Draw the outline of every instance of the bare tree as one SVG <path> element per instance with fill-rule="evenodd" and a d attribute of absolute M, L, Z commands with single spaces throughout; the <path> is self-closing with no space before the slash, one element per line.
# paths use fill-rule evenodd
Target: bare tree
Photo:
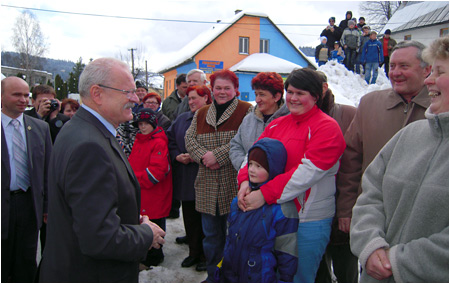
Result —
<path fill-rule="evenodd" d="M 12 42 L 17 52 L 20 53 L 21 67 L 25 69 L 27 74 L 26 80 L 31 84 L 31 70 L 35 68 L 39 60 L 39 57 L 43 56 L 47 50 L 48 46 L 47 42 L 41 30 L 39 22 L 35 15 L 30 10 L 24 10 L 17 18 L 13 30 Z"/>
<path fill-rule="evenodd" d="M 363 1 L 360 5 L 359 9 L 361 14 L 365 16 L 367 22 L 370 26 L 372 30 L 379 32 L 389 20 L 402 3 L 402 1 Z"/>
<path fill-rule="evenodd" d="M 133 49 L 133 51 L 134 70 L 132 70 L 132 71 L 134 79 L 142 73 L 145 73 L 145 62 L 146 54 L 147 50 L 145 45 L 141 42 L 138 42 L 132 46 L 125 52 L 126 51 L 122 52 L 120 49 L 118 52 L 115 56 L 118 59 L 125 62 L 130 66 L 132 66 L 132 59 L 130 49 Z"/>

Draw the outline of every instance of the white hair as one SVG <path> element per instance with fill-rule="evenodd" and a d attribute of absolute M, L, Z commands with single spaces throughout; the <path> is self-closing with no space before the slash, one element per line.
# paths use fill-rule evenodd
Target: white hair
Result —
<path fill-rule="evenodd" d="M 117 59 L 113 58 L 100 58 L 91 62 L 87 65 L 83 71 L 80 76 L 78 88 L 80 93 L 81 97 L 90 97 L 90 89 L 92 85 L 99 84 L 109 85 L 111 81 L 111 73 L 114 67 L 121 67 L 125 69 L 129 70 L 129 66 L 125 63 Z"/>

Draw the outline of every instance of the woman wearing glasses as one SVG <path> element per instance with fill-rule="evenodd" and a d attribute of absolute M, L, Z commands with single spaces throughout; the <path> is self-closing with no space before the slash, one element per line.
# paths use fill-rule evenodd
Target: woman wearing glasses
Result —
<path fill-rule="evenodd" d="M 169 118 L 163 114 L 160 108 L 161 104 L 161 98 L 159 94 L 155 93 L 148 93 L 143 99 L 143 107 L 152 109 L 156 114 L 156 115 L 158 122 L 158 126 L 160 126 L 165 130 L 163 131 L 167 131 L 171 124 L 171 122 Z"/>

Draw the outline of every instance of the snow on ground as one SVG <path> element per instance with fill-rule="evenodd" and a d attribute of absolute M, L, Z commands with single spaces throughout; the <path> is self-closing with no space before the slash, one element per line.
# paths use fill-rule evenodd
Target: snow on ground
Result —
<path fill-rule="evenodd" d="M 342 104 L 347 104 L 357 106 L 361 97 L 369 92 L 391 88 L 390 80 L 385 76 L 384 67 L 378 69 L 378 75 L 376 84 L 369 85 L 365 82 L 364 77 L 347 70 L 344 65 L 340 64 L 335 61 L 330 61 L 316 69 L 325 73 L 328 79 L 328 84 L 330 88 L 335 96 L 335 102 Z"/>
<path fill-rule="evenodd" d="M 148 270 L 141 271 L 139 275 L 139 282 L 144 283 L 146 282 L 151 283 L 199 283 L 206 279 L 208 273 L 204 272 L 197 272 L 195 269 L 195 265 L 189 268 L 185 268 L 181 267 L 181 262 L 188 256 L 189 252 L 188 245 L 184 244 L 177 244 L 174 238 L 186 235 L 185 234 L 184 225 L 181 213 L 178 219 L 166 219 L 166 230 L 165 243 L 163 247 L 163 250 L 165 257 L 164 261 L 160 265 Z"/>

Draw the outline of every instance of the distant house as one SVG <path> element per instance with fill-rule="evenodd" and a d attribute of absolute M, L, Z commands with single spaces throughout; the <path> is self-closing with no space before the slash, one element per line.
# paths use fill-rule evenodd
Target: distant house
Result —
<path fill-rule="evenodd" d="M 171 94 L 175 88 L 175 84 L 176 76 L 181 73 L 186 73 L 193 69 L 199 69 L 204 70 L 207 75 L 207 79 L 214 72 L 219 70 L 228 69 L 253 54 L 258 53 L 266 53 L 297 65 L 301 67 L 306 67 L 310 66 L 314 68 L 312 63 L 308 59 L 281 31 L 265 14 L 244 12 L 237 10 L 233 19 L 218 23 L 208 30 L 198 36 L 179 51 L 179 58 L 175 59 L 159 72 L 164 75 L 164 92 L 163 97 L 165 98 Z M 250 88 L 247 75 L 244 83 L 240 79 L 240 92 L 244 91 L 244 88 Z M 249 101 L 250 97 L 241 97 Z M 266 71 L 276 71 L 270 68 Z M 238 73 L 239 79 L 243 73 Z"/>
<path fill-rule="evenodd" d="M 428 1 L 422 2 L 410 1 L 406 1 L 394 14 L 382 30 L 380 34 L 384 34 L 386 29 L 391 29 L 391 37 L 395 39 L 397 42 L 407 40 L 415 40 L 427 45 L 437 38 L 445 36 L 449 34 L 449 1 Z"/>
<path fill-rule="evenodd" d="M 31 70 L 31 78 L 24 78 L 29 84 L 31 86 L 42 84 L 47 84 L 48 81 L 53 81 L 53 77 L 52 73 L 40 70 L 33 70 L 35 69 Z M 8 77 L 12 76 L 16 76 L 21 73 L 24 77 L 27 73 L 27 70 L 22 68 L 11 67 L 7 66 L 1 66 L 1 73 L 5 75 L 4 76 Z"/>

